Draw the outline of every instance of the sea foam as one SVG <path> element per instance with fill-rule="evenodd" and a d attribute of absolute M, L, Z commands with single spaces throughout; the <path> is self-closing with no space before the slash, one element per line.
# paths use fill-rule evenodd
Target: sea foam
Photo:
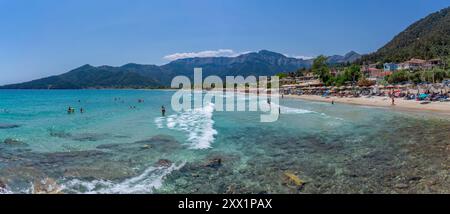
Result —
<path fill-rule="evenodd" d="M 135 177 L 130 178 L 119 183 L 116 183 L 112 181 L 104 180 L 83 181 L 78 179 L 69 180 L 62 185 L 62 192 L 67 192 L 65 191 L 71 192 L 89 194 L 138 194 L 153 193 L 153 191 L 161 187 L 166 176 L 175 170 L 178 170 L 184 166 L 185 162 L 179 165 L 172 164 L 170 167 L 150 167 L 146 169 L 143 173 Z"/>
<path fill-rule="evenodd" d="M 187 134 L 188 140 L 190 143 L 189 147 L 192 149 L 206 149 L 211 148 L 211 144 L 215 141 L 215 137 L 218 133 L 214 128 L 213 112 L 214 112 L 214 103 L 210 103 L 204 107 L 185 111 L 177 114 L 171 115 L 167 117 L 159 117 L 155 119 L 155 123 L 158 128 L 162 128 L 166 127 L 173 130 L 183 131 Z"/>

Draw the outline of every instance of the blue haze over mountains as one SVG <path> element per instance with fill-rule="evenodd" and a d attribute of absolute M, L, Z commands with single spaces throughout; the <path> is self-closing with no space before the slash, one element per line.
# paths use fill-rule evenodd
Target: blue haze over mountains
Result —
<path fill-rule="evenodd" d="M 146 65 L 130 63 L 119 67 L 107 66 L 100 66 L 96 67 L 89 65 L 85 65 L 63 74 L 44 78 L 23 83 L 7 85 L 0 88 L 9 89 L 74 89 L 97 88 L 137 88 L 154 87 L 154 88 L 170 86 L 172 78 L 179 75 L 187 76 L 192 79 L 194 68 L 199 67 L 203 69 L 203 76 L 217 75 L 222 78 L 226 76 L 270 76 L 282 72 L 290 72 L 302 68 L 310 68 L 314 59 L 299 59 L 286 56 L 282 54 L 265 50 L 262 51 L 249 53 L 234 57 L 214 57 L 178 59 L 162 66 L 152 65 Z M 362 56 L 353 51 L 343 56 L 335 55 L 328 58 L 328 63 L 331 64 L 353 62 Z"/>

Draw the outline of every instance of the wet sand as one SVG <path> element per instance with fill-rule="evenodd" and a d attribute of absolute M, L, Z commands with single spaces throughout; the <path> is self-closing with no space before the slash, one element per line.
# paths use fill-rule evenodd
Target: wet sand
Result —
<path fill-rule="evenodd" d="M 340 103 L 358 105 L 370 106 L 388 108 L 395 110 L 400 110 L 419 111 L 424 112 L 424 111 L 444 114 L 450 116 L 450 102 L 432 102 L 428 104 L 421 104 L 421 102 L 412 100 L 404 100 L 400 98 L 395 99 L 395 105 L 392 105 L 392 100 L 388 97 L 373 97 L 369 98 L 365 97 L 354 98 L 342 97 L 325 97 L 314 95 L 284 95 L 284 97 L 291 98 L 306 100 L 310 101 L 327 102 L 331 103 L 333 101 L 336 103 Z"/>

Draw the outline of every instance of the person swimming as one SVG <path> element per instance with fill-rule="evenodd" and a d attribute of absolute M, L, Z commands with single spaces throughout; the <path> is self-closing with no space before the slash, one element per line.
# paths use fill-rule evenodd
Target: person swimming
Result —
<path fill-rule="evenodd" d="M 67 112 L 69 114 L 74 113 L 74 109 L 73 108 L 69 106 Z"/>
<path fill-rule="evenodd" d="M 161 107 L 161 111 L 163 118 L 165 116 L 166 110 L 164 106 Z"/>

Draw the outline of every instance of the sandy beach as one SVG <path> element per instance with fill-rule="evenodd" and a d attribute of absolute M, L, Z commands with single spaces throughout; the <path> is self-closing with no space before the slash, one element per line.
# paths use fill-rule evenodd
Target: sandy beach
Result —
<path fill-rule="evenodd" d="M 345 97 L 325 97 L 314 95 L 284 95 L 284 97 L 290 98 L 301 99 L 310 101 L 329 102 L 341 103 L 348 104 L 370 106 L 388 108 L 395 110 L 425 111 L 439 113 L 444 114 L 450 116 L 450 102 L 434 102 L 427 104 L 421 104 L 420 102 L 412 100 L 405 100 L 400 98 L 395 99 L 395 103 L 394 107 L 391 103 L 391 99 L 387 97 L 379 97 L 375 96 L 370 98 L 366 97 L 353 98 Z"/>

